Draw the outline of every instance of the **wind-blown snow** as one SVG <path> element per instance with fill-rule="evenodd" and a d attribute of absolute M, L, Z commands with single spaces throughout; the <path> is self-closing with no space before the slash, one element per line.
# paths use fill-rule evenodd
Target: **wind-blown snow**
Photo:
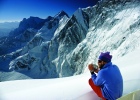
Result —
<path fill-rule="evenodd" d="M 92 90 L 88 84 L 88 80 L 91 76 L 88 70 L 85 73 L 80 75 L 63 78 L 49 79 L 43 79 L 25 80 L 9 81 L 1 82 L 0 85 L 0 100 L 44 100 L 100 100 L 97 96 Z M 140 89 L 140 66 L 139 68 L 140 62 L 138 61 L 139 57 L 138 54 L 140 53 L 140 49 L 138 49 L 134 51 L 117 60 L 111 62 L 115 63 L 114 64 L 118 65 L 121 71 L 123 77 L 124 83 L 124 90 L 123 95 L 127 94 L 133 91 Z"/>

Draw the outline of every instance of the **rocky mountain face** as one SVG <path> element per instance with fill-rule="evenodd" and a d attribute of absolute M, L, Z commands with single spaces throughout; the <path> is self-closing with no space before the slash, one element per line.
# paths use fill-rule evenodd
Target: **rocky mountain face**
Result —
<path fill-rule="evenodd" d="M 31 78 L 48 78 L 65 77 L 79 74 L 83 73 L 86 69 L 87 65 L 92 62 L 96 63 L 100 52 L 109 51 L 113 54 L 113 59 L 117 59 L 122 56 L 138 48 L 140 43 L 138 42 L 140 34 L 139 35 L 140 29 L 140 5 L 139 7 L 140 2 L 136 0 L 125 0 L 125 2 L 120 0 L 102 0 L 92 7 L 89 7 L 76 10 L 74 14 L 69 18 L 67 14 L 63 11 L 59 13 L 53 17 L 49 17 L 44 20 L 36 18 L 32 21 L 28 19 L 23 20 L 20 25 L 20 29 L 16 29 L 11 35 L 10 38 L 5 39 L 1 40 L 2 46 L 1 44 L 0 68 L 2 77 L 3 75 L 2 81 L 6 80 L 7 75 L 8 76 L 7 80 L 10 79 L 19 79 L 26 78 L 22 74 Z M 22 73 L 20 78 L 16 76 L 16 73 Z M 15 75 L 14 78 L 10 78 L 9 79 L 10 75 Z M 7 51 L 9 46 L 13 45 L 15 46 L 10 47 L 9 51 Z M 9 42 L 2 42 L 4 41 L 11 41 Z M 2 48 L 6 45 L 5 49 Z M 13 43 L 10 45 L 8 44 Z M 7 52 L 3 51 L 6 50 Z"/>
<path fill-rule="evenodd" d="M 41 19 L 37 17 L 31 17 L 27 19 L 25 18 L 20 22 L 19 27 L 9 33 L 9 36 L 2 39 L 1 40 L 0 42 L 2 43 L 0 46 L 0 55 L 2 55 L 13 52 L 16 50 L 17 50 L 26 45 L 26 43 L 30 41 L 38 30 L 43 26 L 46 20 L 50 20 L 50 17 L 47 18 L 49 19 Z M 32 37 L 31 35 L 32 33 Z"/>

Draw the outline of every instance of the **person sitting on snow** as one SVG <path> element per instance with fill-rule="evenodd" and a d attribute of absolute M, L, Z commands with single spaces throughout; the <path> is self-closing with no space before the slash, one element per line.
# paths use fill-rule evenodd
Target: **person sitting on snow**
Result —
<path fill-rule="evenodd" d="M 98 59 L 98 68 L 94 68 L 97 66 L 93 64 L 89 64 L 88 67 L 88 68 L 91 73 L 91 78 L 89 80 L 89 84 L 94 91 L 98 96 L 104 100 L 116 100 L 116 99 L 121 97 L 123 92 L 123 79 L 121 73 L 119 69 L 116 65 L 113 65 L 111 61 L 112 57 L 112 55 L 110 55 L 110 52 L 104 52 L 106 53 L 101 53 Z M 96 72 L 97 74 L 97 75 L 95 74 Z"/>

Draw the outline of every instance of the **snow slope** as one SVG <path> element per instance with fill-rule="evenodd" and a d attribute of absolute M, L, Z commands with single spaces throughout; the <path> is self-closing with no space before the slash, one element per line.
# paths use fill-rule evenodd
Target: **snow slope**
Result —
<path fill-rule="evenodd" d="M 62 78 L 48 79 L 39 79 L 29 80 L 31 79 L 25 80 L 8 81 L 2 82 L 0 84 L 0 100 L 100 100 L 97 96 L 92 90 L 88 84 L 88 79 L 90 78 L 90 74 L 87 70 L 85 73 L 80 75 Z M 123 93 L 124 95 L 136 90 L 140 89 L 140 66 L 139 68 L 140 63 L 138 60 L 139 58 L 140 48 L 114 61 L 112 61 L 113 63 L 118 65 L 122 73 L 124 81 L 124 91 Z"/>
<path fill-rule="evenodd" d="M 1 99 L 4 100 L 39 100 L 70 100 L 75 99 L 79 97 L 88 93 L 91 93 L 91 90 L 87 83 L 89 76 L 85 75 L 81 75 L 77 76 L 64 78 L 54 79 L 47 79 L 31 80 L 13 81 L 5 82 L 1 83 L 1 88 L 0 88 L 2 96 Z M 94 98 L 94 95 L 95 95 L 95 98 L 97 98 L 95 94 L 93 95 L 92 98 Z"/>

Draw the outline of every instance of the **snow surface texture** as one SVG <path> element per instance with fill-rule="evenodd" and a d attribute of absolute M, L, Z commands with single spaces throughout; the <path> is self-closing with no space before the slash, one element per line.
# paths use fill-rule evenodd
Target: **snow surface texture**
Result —
<path fill-rule="evenodd" d="M 100 52 L 106 51 L 110 51 L 113 55 L 113 59 L 119 59 L 123 56 L 126 55 L 135 50 L 140 46 L 140 40 L 139 42 L 140 36 L 140 1 L 134 0 L 128 0 L 123 3 L 118 0 L 115 0 L 107 2 L 101 2 L 96 5 L 92 7 L 88 7 L 84 9 L 78 9 L 69 19 L 64 12 L 59 14 L 54 17 L 48 17 L 45 22 L 42 19 L 31 17 L 28 19 L 24 19 L 20 28 L 18 29 L 25 32 L 20 34 L 20 35 L 13 37 L 10 41 L 10 45 L 3 43 L 9 42 L 7 39 L 2 42 L 1 46 L 6 48 L 11 46 L 14 47 L 20 47 L 23 45 L 25 47 L 12 52 L 12 53 L 0 56 L 0 70 L 0 81 L 14 80 L 31 78 L 54 78 L 71 76 L 80 74 L 87 71 L 86 67 L 90 62 L 97 63 L 98 56 Z M 28 27 L 24 27 L 27 23 L 31 23 L 32 28 L 26 30 L 22 30 Z M 36 21 L 41 24 L 32 24 L 31 21 Z M 30 41 L 26 41 L 25 38 L 29 38 Z M 19 38 L 14 41 L 12 39 L 14 38 Z M 24 43 L 20 40 L 24 39 Z M 34 27 L 38 27 L 35 30 Z M 18 33 L 12 33 L 15 35 Z M 8 49 L 4 49 L 5 52 Z M 6 72 L 10 70 L 12 72 Z"/>
<path fill-rule="evenodd" d="M 97 96 L 92 90 L 88 84 L 88 80 L 91 76 L 89 71 L 87 71 L 83 74 L 69 77 L 64 78 L 46 79 L 19 80 L 14 81 L 0 82 L 0 100 L 100 100 Z M 124 90 L 123 95 L 127 94 L 136 90 L 140 89 L 140 66 L 139 68 L 140 62 L 138 61 L 139 57 L 140 49 L 138 49 L 117 60 L 113 61 L 114 64 L 118 65 L 120 69 L 123 76 L 124 82 Z"/>

